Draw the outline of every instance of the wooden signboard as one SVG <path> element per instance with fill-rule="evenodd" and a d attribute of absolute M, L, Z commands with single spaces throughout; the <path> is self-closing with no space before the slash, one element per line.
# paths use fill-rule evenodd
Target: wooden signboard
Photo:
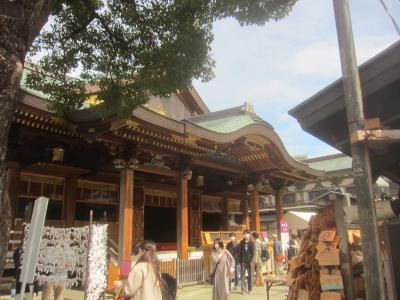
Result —
<path fill-rule="evenodd" d="M 323 291 L 336 290 L 340 290 L 344 288 L 343 283 L 342 275 L 340 270 L 337 269 L 332 271 L 330 275 L 328 270 L 321 270 L 320 275 L 320 280 L 321 288 Z"/>
<path fill-rule="evenodd" d="M 336 230 L 332 229 L 333 230 L 325 230 L 320 233 L 318 241 L 328 242 L 332 242 L 334 239 L 336 234 Z"/>
<path fill-rule="evenodd" d="M 322 292 L 320 296 L 320 300 L 340 300 L 342 299 L 341 294 L 342 293 L 336 292 Z"/>
<path fill-rule="evenodd" d="M 213 242 L 211 238 L 211 236 L 209 232 L 204 232 L 204 237 L 207 245 L 211 245 Z"/>
<path fill-rule="evenodd" d="M 340 264 L 339 249 L 335 248 L 328 247 L 322 251 L 318 251 L 317 255 L 316 253 L 315 259 L 318 260 L 320 266 L 339 266 Z"/>

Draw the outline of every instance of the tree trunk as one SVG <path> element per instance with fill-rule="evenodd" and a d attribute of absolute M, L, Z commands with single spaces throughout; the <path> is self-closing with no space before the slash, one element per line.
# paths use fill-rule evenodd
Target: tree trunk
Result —
<path fill-rule="evenodd" d="M 22 75 L 23 67 L 23 59 L 13 54 L 7 53 L 4 48 L 0 46 L 0 131 L 0 275 L 4 267 L 5 257 L 7 252 L 7 248 L 11 223 L 11 208 L 8 195 L 4 195 L 5 187 L 5 177 L 6 171 L 5 167 L 8 142 L 8 136 L 13 117 L 13 113 L 15 109 L 17 93 L 19 89 L 19 83 Z"/>
<path fill-rule="evenodd" d="M 8 136 L 10 129 L 17 100 L 17 95 L 22 74 L 25 57 L 32 43 L 46 22 L 50 13 L 50 7 L 51 1 L 47 0 L 24 0 L 20 1 L 0 1 L 0 106 L 0 278 L 4 268 L 11 225 L 12 221 L 11 216 L 11 207 L 9 201 L 9 196 L 5 194 L 6 159 L 8 143 Z"/>

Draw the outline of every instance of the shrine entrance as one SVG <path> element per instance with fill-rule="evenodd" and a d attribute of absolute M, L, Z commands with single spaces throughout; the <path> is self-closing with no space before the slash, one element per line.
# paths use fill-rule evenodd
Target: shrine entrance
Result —
<path fill-rule="evenodd" d="M 221 231 L 223 228 L 223 221 L 222 202 L 222 198 L 217 196 L 202 195 L 201 199 L 202 205 L 202 231 Z"/>
<path fill-rule="evenodd" d="M 158 244 L 163 243 L 176 243 L 177 239 L 176 208 L 153 207 L 149 206 L 145 206 L 144 213 L 144 240 L 152 240 Z"/>
<path fill-rule="evenodd" d="M 144 206 L 144 240 L 151 240 L 157 243 L 159 250 L 176 250 L 177 236 L 177 223 L 176 200 L 176 192 L 161 190 L 149 189 L 145 189 L 144 193 L 145 197 Z"/>
<path fill-rule="evenodd" d="M 212 212 L 203 212 L 202 215 L 202 230 L 205 231 L 221 231 L 222 229 L 222 213 Z"/>

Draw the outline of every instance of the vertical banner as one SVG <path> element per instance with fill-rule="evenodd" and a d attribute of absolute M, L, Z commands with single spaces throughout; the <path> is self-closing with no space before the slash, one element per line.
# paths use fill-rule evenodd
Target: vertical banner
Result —
<path fill-rule="evenodd" d="M 26 253 L 24 258 L 21 272 L 20 281 L 22 284 L 20 295 L 22 300 L 25 290 L 26 284 L 33 284 L 39 250 L 47 209 L 49 199 L 44 197 L 39 197 L 35 202 L 32 217 L 30 222 L 31 226 L 28 234 L 27 243 Z"/>
<path fill-rule="evenodd" d="M 281 237 L 282 249 L 284 253 L 287 249 L 288 249 L 290 240 L 288 224 L 286 220 L 282 220 L 280 223 L 280 227 Z"/>

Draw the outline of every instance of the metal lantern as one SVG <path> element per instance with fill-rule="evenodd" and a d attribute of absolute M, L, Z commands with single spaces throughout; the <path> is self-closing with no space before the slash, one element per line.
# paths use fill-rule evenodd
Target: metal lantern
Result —
<path fill-rule="evenodd" d="M 197 187 L 201 187 L 204 186 L 204 176 L 199 175 L 199 176 L 196 177 L 196 185 Z"/>
<path fill-rule="evenodd" d="M 60 163 L 63 162 L 64 154 L 64 149 L 60 147 L 57 147 L 52 149 L 52 162 L 56 162 Z"/>

